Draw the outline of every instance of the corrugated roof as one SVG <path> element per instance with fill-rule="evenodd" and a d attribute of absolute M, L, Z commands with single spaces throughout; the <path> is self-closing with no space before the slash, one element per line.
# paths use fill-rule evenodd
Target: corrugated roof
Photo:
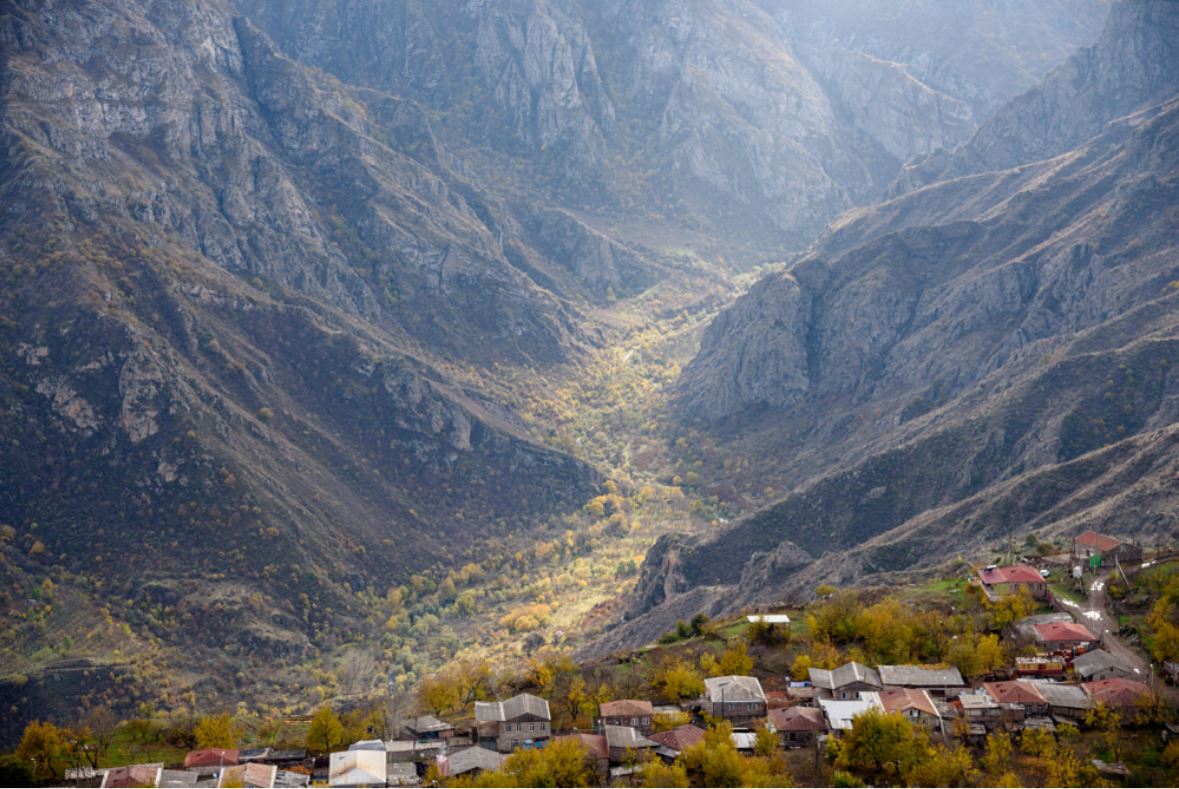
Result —
<path fill-rule="evenodd" d="M 882 687 L 880 675 L 873 669 L 863 664 L 853 661 L 832 670 L 809 668 L 809 678 L 814 686 L 830 690 L 834 690 L 857 682 L 861 682 L 876 687 Z"/>
<path fill-rule="evenodd" d="M 1054 682 L 1047 680 L 1030 680 L 1037 688 L 1041 694 L 1051 706 L 1079 709 L 1085 709 L 1092 706 L 1092 702 L 1081 686 Z"/>
<path fill-rule="evenodd" d="M 1116 549 L 1122 544 L 1121 540 L 1089 530 L 1087 530 L 1079 535 L 1074 539 L 1077 545 L 1087 547 L 1099 552 L 1108 552 Z"/>
<path fill-rule="evenodd" d="M 654 733 L 647 738 L 677 751 L 684 750 L 702 740 L 706 734 L 705 730 L 691 724 L 686 724 L 667 731 Z"/>
<path fill-rule="evenodd" d="M 915 687 L 959 687 L 966 685 L 957 667 L 940 668 L 932 668 L 914 665 L 882 665 L 878 667 L 879 677 L 884 686 L 893 685 Z"/>
<path fill-rule="evenodd" d="M 654 714 L 653 705 L 648 701 L 626 699 L 600 703 L 599 712 L 600 717 L 633 717 L 650 716 Z"/>
<path fill-rule="evenodd" d="M 730 675 L 705 679 L 706 695 L 712 703 L 767 701 L 759 681 L 755 677 Z"/>
<path fill-rule="evenodd" d="M 657 743 L 643 736 L 633 727 L 627 726 L 605 725 L 604 732 L 609 748 L 635 749 L 656 747 Z"/>
<path fill-rule="evenodd" d="M 983 583 L 989 585 L 1009 583 L 1045 583 L 1045 580 L 1036 569 L 1028 565 L 1013 565 L 990 569 L 981 569 L 978 574 Z"/>
<path fill-rule="evenodd" d="M 796 706 L 783 709 L 775 709 L 770 711 L 768 715 L 769 719 L 777 732 L 805 732 L 826 730 L 826 724 L 822 710 L 818 708 Z"/>
<path fill-rule="evenodd" d="M 886 712 L 905 711 L 911 709 L 915 709 L 935 717 L 941 717 L 928 692 L 922 689 L 906 688 L 896 688 L 882 691 L 878 694 L 882 705 Z"/>
<path fill-rule="evenodd" d="M 844 700 L 820 699 L 819 703 L 831 729 L 838 730 L 851 729 L 854 717 L 871 709 L 883 709 L 878 694 L 874 692 L 861 692 L 859 700 Z"/>
<path fill-rule="evenodd" d="M 235 749 L 203 749 L 193 751 L 187 754 L 184 761 L 184 768 L 201 767 L 219 767 L 239 764 L 239 751 Z"/>
<path fill-rule="evenodd" d="M 1083 625 L 1073 622 L 1051 622 L 1037 625 L 1034 628 L 1038 640 L 1047 642 L 1064 641 L 1090 642 L 1098 639 Z"/>
<path fill-rule="evenodd" d="M 1149 697 L 1151 691 L 1144 683 L 1122 678 L 1107 679 L 1083 683 L 1084 691 L 1096 702 L 1100 702 L 1110 707 L 1121 708 L 1133 707 L 1145 697 Z"/>
<path fill-rule="evenodd" d="M 1012 680 L 999 682 L 988 682 L 983 684 L 984 689 L 992 699 L 999 703 L 1028 704 L 1046 704 L 1047 700 L 1035 685 L 1025 680 Z"/>
<path fill-rule="evenodd" d="M 1100 672 L 1112 669 L 1119 669 L 1126 672 L 1131 672 L 1132 668 L 1121 662 L 1109 652 L 1103 649 L 1097 649 L 1076 657 L 1073 662 L 1073 667 L 1077 674 L 1086 679 Z"/>
<path fill-rule="evenodd" d="M 544 720 L 551 720 L 549 706 L 546 700 L 524 692 L 505 701 L 487 702 L 475 702 L 475 717 L 478 722 L 497 722 L 510 721 L 528 714 Z"/>
<path fill-rule="evenodd" d="M 478 746 L 473 746 L 446 756 L 443 772 L 448 776 L 459 775 L 476 769 L 489 770 L 496 770 L 501 766 L 505 756 Z"/>

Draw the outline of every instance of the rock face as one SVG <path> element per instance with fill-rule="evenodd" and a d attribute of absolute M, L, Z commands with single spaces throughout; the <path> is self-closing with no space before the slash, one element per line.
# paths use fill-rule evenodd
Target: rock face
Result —
<path fill-rule="evenodd" d="M 512 263 L 504 250 L 526 246 L 499 205 L 447 168 L 424 111 L 406 100 L 349 88 L 278 53 L 263 34 L 221 2 L 10 3 L 0 25 L 4 63 L 0 124 L 0 255 L 6 275 L 0 294 L 0 438 L 0 513 L 16 534 L 2 541 L 5 578 L 62 578 L 63 595 L 89 578 L 131 610 L 157 610 L 149 590 L 165 585 L 182 624 L 131 620 L 207 673 L 211 696 L 228 690 L 236 670 L 214 671 L 215 666 L 297 665 L 320 645 L 323 632 L 347 632 L 369 615 L 357 592 L 396 584 L 424 568 L 478 557 L 483 545 L 581 505 L 596 487 L 598 472 L 529 438 L 521 423 L 475 388 L 459 386 L 438 364 L 548 364 L 575 357 L 587 341 L 568 305 Z M 550 266 L 560 265 L 529 246 L 528 254 Z M 564 285 L 574 294 L 582 284 L 572 275 Z"/>
<path fill-rule="evenodd" d="M 733 240 L 752 236 L 801 247 L 834 215 L 877 194 L 896 174 L 902 161 L 968 140 L 979 119 L 1041 74 L 1029 61 L 1052 64 L 1097 35 L 1088 19 L 1099 18 L 1105 7 L 1093 0 L 1074 10 L 1004 5 L 1010 25 L 989 27 L 960 50 L 929 52 L 927 40 L 890 13 L 866 48 L 860 47 L 862 18 L 843 7 L 831 12 L 811 3 L 786 10 L 780 4 L 747 0 L 686 3 L 681 0 L 514 0 L 510 3 L 401 0 L 397 3 L 236 0 L 236 5 L 291 55 L 354 83 L 412 98 L 445 117 L 444 135 L 474 169 L 494 173 L 505 155 L 565 202 L 598 211 L 619 205 L 639 211 L 652 207 Z M 939 3 L 906 5 L 907 24 L 935 28 L 946 20 Z M 962 65 L 985 49 L 989 68 L 971 70 Z M 1053 32 L 1030 41 L 1029 29 Z"/>
<path fill-rule="evenodd" d="M 1056 158 L 942 182 L 840 218 L 801 260 L 760 282 L 715 320 L 679 383 L 678 409 L 685 418 L 713 430 L 733 454 L 757 457 L 763 473 L 791 481 L 792 493 L 712 537 L 677 542 L 673 565 L 655 562 L 645 569 L 630 617 L 647 629 L 666 624 L 679 592 L 717 610 L 808 595 L 816 582 L 863 582 L 934 565 L 1002 538 L 1011 527 L 1057 536 L 1088 527 L 1131 536 L 1176 506 L 1174 488 L 1166 482 L 1179 468 L 1175 439 L 1179 417 L 1179 292 L 1170 285 L 1179 275 L 1169 235 L 1179 215 L 1179 84 L 1161 103 L 1150 103 L 1164 90 L 1158 80 L 1140 105 L 1090 139 Z M 1120 6 L 1098 49 L 1140 52 L 1154 64 L 1156 47 L 1108 40 L 1115 34 L 1137 36 L 1148 26 L 1166 29 L 1159 3 Z M 624 627 L 599 646 L 612 649 L 631 639 Z M 1026 95 L 995 115 L 1008 118 L 1027 108 Z M 1057 72 L 1038 90 L 1049 91 L 1061 77 Z M 1122 61 L 1120 71 L 1134 74 L 1137 65 Z"/>
<path fill-rule="evenodd" d="M 1102 131 L 1107 123 L 1126 114 L 1169 98 L 1179 84 L 1179 8 L 1165 0 L 1115 3 L 1098 42 L 1077 52 L 1040 84 L 1009 103 L 985 123 L 971 142 L 949 160 L 935 160 L 916 165 L 906 180 L 908 187 L 937 178 L 942 179 L 1009 167 L 1058 155 L 1070 150 Z"/>

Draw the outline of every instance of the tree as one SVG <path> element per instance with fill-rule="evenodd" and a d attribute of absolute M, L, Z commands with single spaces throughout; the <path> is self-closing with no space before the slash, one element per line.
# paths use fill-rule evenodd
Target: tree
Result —
<path fill-rule="evenodd" d="M 1012 746 L 1009 735 L 1003 732 L 996 731 L 987 736 L 985 747 L 985 751 L 981 761 L 982 767 L 989 776 L 998 776 L 1008 769 Z"/>
<path fill-rule="evenodd" d="M 119 722 L 117 717 L 108 705 L 100 705 L 90 709 L 82 725 L 82 729 L 86 732 L 93 747 L 87 751 L 93 767 L 97 768 L 97 762 L 105 757 L 109 750 L 118 727 Z"/>
<path fill-rule="evenodd" d="M 683 660 L 675 660 L 664 665 L 664 667 L 657 671 L 653 679 L 653 685 L 668 699 L 673 701 L 700 696 L 704 691 L 704 683 L 699 673 Z"/>
<path fill-rule="evenodd" d="M 230 715 L 224 713 L 219 715 L 207 716 L 198 720 L 194 728 L 197 749 L 212 748 L 232 749 L 237 747 L 239 732 Z"/>
<path fill-rule="evenodd" d="M 851 729 L 845 738 L 836 761 L 836 768 L 849 770 L 871 782 L 902 780 L 929 752 L 928 740 L 923 731 L 919 731 L 900 713 L 885 713 L 874 708 L 855 717 Z"/>
<path fill-rule="evenodd" d="M 419 702 L 437 716 L 457 706 L 460 700 L 459 690 L 451 678 L 441 674 L 437 674 L 424 678 L 419 685 L 417 695 Z"/>
<path fill-rule="evenodd" d="M 638 780 L 639 786 L 653 789 L 666 788 L 672 788 L 679 789 L 689 787 L 688 775 L 682 764 L 676 763 L 668 765 L 659 760 L 653 760 L 641 766 Z"/>
<path fill-rule="evenodd" d="M 771 756 L 777 751 L 778 745 L 778 740 L 776 735 L 765 726 L 763 725 L 757 727 L 754 751 L 756 755 L 767 757 Z"/>
<path fill-rule="evenodd" d="M 58 779 L 66 744 L 66 737 L 63 731 L 51 723 L 34 720 L 26 726 L 15 754 L 22 763 L 31 764 L 36 778 L 43 781 Z"/>
<path fill-rule="evenodd" d="M 307 746 L 308 750 L 320 753 L 328 753 L 337 745 L 342 744 L 344 736 L 344 728 L 340 720 L 330 706 L 326 705 L 319 708 L 314 715 L 307 733 Z"/>
<path fill-rule="evenodd" d="M 1044 755 L 1050 752 L 1054 744 L 1053 735 L 1042 729 L 1035 728 L 1033 729 L 1026 729 L 1022 732 L 1021 739 L 1021 750 L 1026 754 L 1030 756 L 1039 756 Z"/>
<path fill-rule="evenodd" d="M 994 603 L 991 613 L 991 627 L 995 630 L 1001 630 L 1011 624 L 1031 614 L 1035 609 L 1035 603 L 1028 592 L 1021 587 L 1017 593 L 1007 594 Z"/>
<path fill-rule="evenodd" d="M 740 787 L 744 782 L 742 759 L 732 740 L 732 726 L 728 721 L 724 721 L 709 729 L 701 740 L 683 751 L 677 759 L 677 763 L 681 764 L 693 785 L 709 787 Z"/>
<path fill-rule="evenodd" d="M 972 785 L 979 775 L 979 771 L 975 767 L 970 753 L 960 746 L 948 747 L 938 747 L 931 749 L 914 763 L 905 774 L 905 781 L 909 786 L 920 787 L 960 787 Z"/>
<path fill-rule="evenodd" d="M 557 738 L 552 740 L 542 749 L 528 749 L 517 751 L 507 757 L 500 771 L 510 777 L 513 785 L 521 787 L 587 787 L 597 783 L 597 775 L 592 757 L 585 745 L 577 738 Z"/>

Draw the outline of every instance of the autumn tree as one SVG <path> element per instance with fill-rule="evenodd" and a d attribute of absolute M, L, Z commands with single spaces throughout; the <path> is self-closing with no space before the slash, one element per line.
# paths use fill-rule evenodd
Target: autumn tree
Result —
<path fill-rule="evenodd" d="M 65 733 L 52 723 L 35 720 L 26 725 L 15 754 L 21 762 L 31 764 L 36 778 L 43 781 L 59 779 L 67 740 Z"/>
<path fill-rule="evenodd" d="M 962 747 L 956 745 L 952 747 L 938 746 L 929 748 L 920 754 L 905 773 L 905 781 L 908 786 L 919 787 L 963 787 L 973 785 L 979 775 L 970 753 Z"/>
<path fill-rule="evenodd" d="M 422 679 L 418 686 L 417 697 L 420 704 L 436 716 L 457 707 L 460 701 L 460 692 L 452 678 L 444 674 L 436 674 Z"/>
<path fill-rule="evenodd" d="M 554 738 L 543 749 L 526 749 L 517 751 L 508 756 L 498 772 L 511 779 L 509 785 L 521 787 L 589 787 L 597 784 L 597 774 L 593 758 L 584 744 L 578 738 Z"/>
<path fill-rule="evenodd" d="M 92 747 L 86 751 L 93 767 L 97 768 L 99 760 L 103 759 L 109 751 L 119 725 L 119 719 L 108 705 L 101 705 L 90 708 L 80 727 L 85 733 Z"/>
<path fill-rule="evenodd" d="M 638 786 L 653 789 L 682 789 L 690 786 L 685 768 L 679 762 L 668 765 L 660 760 L 652 760 L 643 765 L 639 770 Z"/>
<path fill-rule="evenodd" d="M 653 679 L 653 685 L 666 699 L 677 701 L 702 695 L 704 691 L 704 683 L 699 673 L 689 664 L 681 659 L 669 662 L 656 672 Z"/>
<path fill-rule="evenodd" d="M 240 733 L 231 716 L 225 713 L 207 716 L 198 720 L 194 727 L 194 734 L 196 741 L 196 747 L 200 749 L 211 748 L 233 749 L 237 747 L 238 740 Z"/>
<path fill-rule="evenodd" d="M 343 743 L 344 735 L 344 727 L 339 718 L 329 705 L 324 705 L 315 712 L 308 730 L 306 740 L 308 750 L 319 753 L 328 753 L 335 747 Z"/>
<path fill-rule="evenodd" d="M 917 730 L 902 713 L 885 713 L 874 708 L 854 717 L 852 727 L 844 739 L 835 763 L 837 768 L 850 771 L 870 782 L 900 782 L 921 761 L 929 756 L 928 739 L 924 732 Z"/>
<path fill-rule="evenodd" d="M 676 761 L 683 767 L 691 783 L 696 786 L 715 787 L 738 787 L 744 784 L 742 759 L 732 740 L 732 727 L 729 722 L 723 721 L 709 729 L 700 741 L 684 750 Z"/>

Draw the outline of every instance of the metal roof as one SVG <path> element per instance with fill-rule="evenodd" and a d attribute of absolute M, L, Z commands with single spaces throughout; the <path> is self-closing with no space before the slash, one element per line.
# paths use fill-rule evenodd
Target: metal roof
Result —
<path fill-rule="evenodd" d="M 878 669 L 879 677 L 883 685 L 890 685 L 916 687 L 959 687 L 966 685 L 957 667 L 942 668 L 930 668 L 913 665 L 880 665 Z"/>
<path fill-rule="evenodd" d="M 791 621 L 789 616 L 785 614 L 754 614 L 747 616 L 747 621 L 751 623 L 758 622 L 769 624 L 790 624 Z"/>
<path fill-rule="evenodd" d="M 1041 694 L 1048 702 L 1052 706 L 1080 709 L 1086 709 L 1092 706 L 1092 702 L 1081 686 L 1054 682 L 1046 680 L 1030 680 L 1037 688 Z"/>
<path fill-rule="evenodd" d="M 1087 679 L 1097 673 L 1111 669 L 1118 669 L 1127 673 L 1131 673 L 1133 669 L 1116 658 L 1109 652 L 1103 649 L 1097 649 L 1085 653 L 1075 658 L 1072 666 L 1081 677 Z"/>
<path fill-rule="evenodd" d="M 861 692 L 859 700 L 844 700 L 820 699 L 819 703 L 831 729 L 836 730 L 845 730 L 851 728 L 853 718 L 874 708 L 883 710 L 878 695 L 874 692 Z"/>
<path fill-rule="evenodd" d="M 766 698 L 759 681 L 755 677 L 730 675 L 705 679 L 706 695 L 712 703 L 748 702 L 758 701 L 765 702 Z"/>
<path fill-rule="evenodd" d="M 626 726 L 606 725 L 603 730 L 609 748 L 633 749 L 657 747 L 657 743 L 641 735 L 634 727 Z"/>
<path fill-rule="evenodd" d="M 816 687 L 832 690 L 858 682 L 877 687 L 882 687 L 880 675 L 873 669 L 863 664 L 853 661 L 832 670 L 809 668 L 809 678 Z"/>
<path fill-rule="evenodd" d="M 496 770 L 501 766 L 505 757 L 500 754 L 478 746 L 474 746 L 454 753 L 445 757 L 445 774 L 450 777 L 477 769 L 488 770 Z"/>
<path fill-rule="evenodd" d="M 552 720 L 547 700 L 525 693 L 513 697 L 505 701 L 487 702 L 475 702 L 475 717 L 478 722 L 501 722 L 513 720 L 526 715 L 530 715 L 545 720 Z"/>

